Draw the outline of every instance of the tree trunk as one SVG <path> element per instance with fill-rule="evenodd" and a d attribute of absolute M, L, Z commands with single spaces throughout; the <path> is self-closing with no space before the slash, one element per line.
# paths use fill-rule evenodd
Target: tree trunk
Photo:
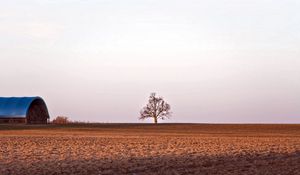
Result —
<path fill-rule="evenodd" d="M 154 117 L 154 123 L 157 124 L 158 122 L 157 121 L 157 117 Z"/>

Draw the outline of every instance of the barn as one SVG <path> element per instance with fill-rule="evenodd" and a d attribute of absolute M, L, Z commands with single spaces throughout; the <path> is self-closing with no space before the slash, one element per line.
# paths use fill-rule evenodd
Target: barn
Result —
<path fill-rule="evenodd" d="M 47 124 L 50 117 L 49 116 L 48 110 L 46 104 L 42 98 L 40 97 L 0 97 L 0 123 L 16 123 L 37 124 Z"/>

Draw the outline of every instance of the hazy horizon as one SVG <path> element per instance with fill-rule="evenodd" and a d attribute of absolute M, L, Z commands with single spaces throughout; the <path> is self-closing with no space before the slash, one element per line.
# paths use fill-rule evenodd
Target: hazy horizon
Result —
<path fill-rule="evenodd" d="M 193 1 L 147 0 L 143 1 L 133 0 L 126 1 L 90 0 L 85 1 L 75 0 L 32 0 L 24 1 L 14 0 L 10 1 L 0 1 L 0 81 L 0 96 L 42 96 L 46 102 L 52 118 L 62 114 L 74 120 L 97 122 L 144 122 L 138 120 L 140 109 L 146 104 L 151 91 L 165 98 L 172 108 L 173 116 L 164 122 L 207 123 L 300 123 L 300 2 L 295 0 L 280 1 L 258 0 L 245 1 L 229 0 Z"/>

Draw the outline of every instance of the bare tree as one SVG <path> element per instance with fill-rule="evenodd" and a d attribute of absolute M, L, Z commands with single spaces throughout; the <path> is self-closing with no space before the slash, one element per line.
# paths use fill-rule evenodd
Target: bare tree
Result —
<path fill-rule="evenodd" d="M 157 124 L 159 118 L 163 120 L 170 117 L 171 115 L 170 109 L 171 109 L 170 105 L 164 101 L 165 100 L 161 97 L 156 97 L 156 93 L 151 93 L 148 103 L 140 112 L 140 119 L 142 120 L 148 118 L 152 118 L 154 119 L 154 123 Z"/>
<path fill-rule="evenodd" d="M 52 123 L 55 124 L 66 124 L 70 123 L 70 119 L 69 121 L 68 117 L 62 116 L 58 116 L 54 119 L 53 119 Z"/>

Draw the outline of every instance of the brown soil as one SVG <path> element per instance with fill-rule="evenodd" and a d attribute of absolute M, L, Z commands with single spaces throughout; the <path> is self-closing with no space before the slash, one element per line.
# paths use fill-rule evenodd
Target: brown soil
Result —
<path fill-rule="evenodd" d="M 193 124 L 164 124 L 155 126 L 142 124 L 79 124 L 62 126 L 56 125 L 39 126 L 19 125 L 0 125 L 0 175 L 13 174 L 88 174 L 162 174 L 282 174 L 300 174 L 300 125 L 215 125 Z"/>

